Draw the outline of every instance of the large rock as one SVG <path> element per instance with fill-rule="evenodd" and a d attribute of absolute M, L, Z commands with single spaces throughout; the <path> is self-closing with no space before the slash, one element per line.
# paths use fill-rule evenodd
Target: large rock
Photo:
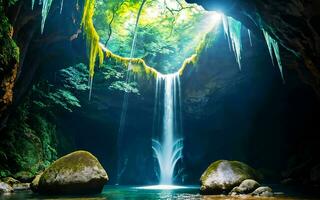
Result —
<path fill-rule="evenodd" d="M 84 151 L 76 151 L 61 158 L 56 161 L 48 168 L 44 172 L 40 178 L 38 188 L 38 193 L 49 194 L 94 194 L 102 192 L 103 187 L 108 180 L 108 177 L 106 172 L 97 159 L 91 153 Z"/>
<path fill-rule="evenodd" d="M 263 186 L 265 187 L 260 187 L 255 190 L 252 194 L 254 196 L 269 197 L 273 196 L 273 193 L 271 188 L 269 187 Z"/>
<path fill-rule="evenodd" d="M 18 184 L 21 182 L 11 177 L 7 177 L 3 179 L 3 183 L 4 182 L 10 185 L 11 186 L 15 185 L 13 184 Z"/>
<path fill-rule="evenodd" d="M 238 186 L 234 187 L 230 193 L 231 195 L 248 194 L 252 192 L 259 187 L 260 187 L 260 184 L 256 181 L 251 179 L 247 179 L 245 180 Z"/>
<path fill-rule="evenodd" d="M 258 178 L 257 174 L 254 169 L 247 165 L 241 162 L 235 161 L 220 160 L 211 164 L 207 169 L 202 175 L 200 179 L 201 185 L 200 190 L 202 194 L 214 194 L 229 193 L 235 186 L 239 186 L 241 182 L 247 179 L 256 179 Z"/>
<path fill-rule="evenodd" d="M 0 182 L 0 194 L 9 193 L 13 192 L 13 188 L 8 184 L 3 182 Z"/>

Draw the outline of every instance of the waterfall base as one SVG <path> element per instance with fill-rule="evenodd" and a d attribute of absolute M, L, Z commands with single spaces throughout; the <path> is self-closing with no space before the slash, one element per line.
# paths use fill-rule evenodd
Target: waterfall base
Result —
<path fill-rule="evenodd" d="M 138 189 L 153 190 L 169 190 L 184 189 L 189 188 L 185 186 L 173 185 L 150 185 L 152 186 L 147 186 L 137 187 Z"/>

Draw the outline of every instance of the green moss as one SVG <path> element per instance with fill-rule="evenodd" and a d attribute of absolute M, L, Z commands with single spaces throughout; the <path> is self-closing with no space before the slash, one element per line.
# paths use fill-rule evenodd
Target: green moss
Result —
<path fill-rule="evenodd" d="M 98 167 L 103 169 L 103 168 L 97 159 L 90 153 L 86 151 L 77 151 L 72 153 L 71 153 L 60 158 L 54 162 L 52 164 L 48 169 L 46 169 L 40 179 L 40 182 L 45 182 L 45 181 L 56 177 L 51 176 L 55 176 L 59 171 L 59 173 L 63 173 L 63 171 L 70 172 L 78 172 L 84 169 L 89 166 L 98 166 Z"/>
<path fill-rule="evenodd" d="M 218 160 L 210 165 L 201 177 L 201 181 L 206 180 L 214 170 L 215 172 L 219 166 L 222 162 L 227 162 L 229 163 L 231 168 L 236 174 L 241 175 L 243 180 L 249 178 L 259 179 L 259 176 L 255 170 L 246 164 L 238 161 L 234 161 Z"/>
<path fill-rule="evenodd" d="M 7 7 L 15 3 L 15 1 L 11 0 L 8 2 L 3 2 L 3 0 L 0 0 L 0 81 L 0 118 L 1 116 L 1 112 L 6 109 L 12 103 L 13 95 L 13 89 L 15 82 L 18 69 L 19 53 L 19 49 L 16 44 L 12 38 L 13 33 L 13 29 L 6 15 L 5 11 Z"/>

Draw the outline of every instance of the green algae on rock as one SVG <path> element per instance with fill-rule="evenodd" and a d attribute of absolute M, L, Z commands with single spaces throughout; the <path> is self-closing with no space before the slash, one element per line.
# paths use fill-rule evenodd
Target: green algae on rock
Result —
<path fill-rule="evenodd" d="M 218 160 L 210 165 L 202 175 L 200 179 L 201 185 L 200 192 L 203 194 L 212 194 L 227 193 L 231 191 L 235 186 L 240 186 L 241 182 L 247 179 L 257 179 L 258 177 L 257 172 L 252 168 L 246 164 L 242 163 L 243 162 L 236 161 Z"/>
<path fill-rule="evenodd" d="M 62 157 L 56 161 L 48 168 L 44 172 L 41 176 L 39 182 L 38 188 L 38 192 L 44 194 L 96 194 L 101 192 L 105 184 L 108 180 L 108 176 L 106 172 L 97 159 L 91 153 L 84 151 L 77 151 Z"/>

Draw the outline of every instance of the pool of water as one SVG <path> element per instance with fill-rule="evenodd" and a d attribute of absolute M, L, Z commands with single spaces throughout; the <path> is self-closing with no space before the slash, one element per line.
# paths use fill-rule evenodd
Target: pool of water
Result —
<path fill-rule="evenodd" d="M 84 199 L 93 200 L 239 200 L 243 199 L 254 200 L 264 200 L 268 199 L 279 200 L 320 200 L 320 198 L 314 197 L 304 197 L 300 195 L 296 194 L 289 195 L 289 194 L 280 192 L 275 195 L 277 196 L 270 198 L 261 198 L 245 196 L 235 197 L 226 196 L 218 195 L 199 195 L 199 186 L 187 186 L 170 188 L 166 187 L 152 187 L 118 186 L 105 186 L 103 191 L 100 195 L 86 196 L 44 196 L 32 193 L 31 191 L 23 191 L 3 196 L 0 196 L 0 200 L 21 200 L 25 199 L 32 200 L 52 200 L 56 199 L 63 200 L 86 200 Z"/>

